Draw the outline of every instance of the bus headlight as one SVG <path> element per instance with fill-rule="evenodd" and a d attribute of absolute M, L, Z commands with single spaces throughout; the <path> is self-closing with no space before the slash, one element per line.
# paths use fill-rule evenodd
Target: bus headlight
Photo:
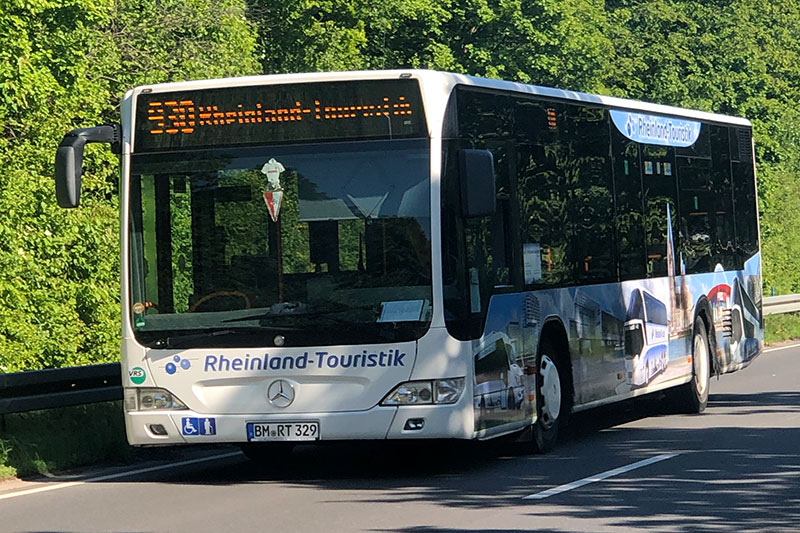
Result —
<path fill-rule="evenodd" d="M 125 391 L 125 407 L 127 411 L 169 410 L 184 410 L 188 408 L 180 400 L 167 390 L 158 388 L 127 388 Z"/>
<path fill-rule="evenodd" d="M 457 402 L 464 388 L 465 378 L 450 378 L 448 379 L 406 382 L 399 385 L 388 394 L 380 404 L 393 406 L 410 405 L 452 404 Z"/>
<path fill-rule="evenodd" d="M 440 404 L 452 404 L 457 402 L 464 388 L 465 378 L 453 378 L 451 379 L 443 379 L 434 381 L 435 403 Z"/>

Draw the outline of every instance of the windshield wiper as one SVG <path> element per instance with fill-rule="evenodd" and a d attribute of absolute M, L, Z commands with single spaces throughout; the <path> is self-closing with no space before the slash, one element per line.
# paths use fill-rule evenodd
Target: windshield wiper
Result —
<path fill-rule="evenodd" d="M 235 335 L 260 333 L 266 331 L 287 331 L 296 330 L 297 328 L 260 325 L 256 326 L 222 329 L 172 335 L 157 339 L 150 345 L 155 348 L 167 348 L 186 347 L 186 344 L 194 341 L 217 338 Z"/>
<path fill-rule="evenodd" d="M 341 319 L 329 316 L 335 314 L 344 313 L 350 311 L 357 310 L 372 309 L 374 306 L 369 305 L 350 307 L 343 309 L 322 311 L 306 312 L 269 312 L 243 317 L 232 318 L 220 321 L 223 323 L 230 323 L 252 321 L 261 321 L 267 319 L 294 318 L 302 318 L 302 319 L 323 317 L 339 324 L 354 324 L 352 320 Z M 270 327 L 262 323 L 261 327 Z M 281 325 L 279 329 L 287 329 Z"/>

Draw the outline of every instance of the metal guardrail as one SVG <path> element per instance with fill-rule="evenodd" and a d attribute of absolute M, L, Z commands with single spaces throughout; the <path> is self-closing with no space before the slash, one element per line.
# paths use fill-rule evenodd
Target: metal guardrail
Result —
<path fill-rule="evenodd" d="M 762 309 L 763 315 L 796 312 L 800 311 L 800 294 L 789 294 L 791 295 L 772 296 L 763 298 Z"/>
<path fill-rule="evenodd" d="M 86 404 L 108 401 L 121 400 L 123 396 L 121 381 L 121 370 L 119 362 L 106 364 L 4 374 L 0 374 L 0 415 L 43 409 Z M 794 312 L 800 311 L 800 294 L 763 297 L 763 315 Z"/>
<path fill-rule="evenodd" d="M 5 414 L 118 400 L 123 398 L 120 363 L 105 364 L 34 371 L 0 374 L 0 415 Z"/>

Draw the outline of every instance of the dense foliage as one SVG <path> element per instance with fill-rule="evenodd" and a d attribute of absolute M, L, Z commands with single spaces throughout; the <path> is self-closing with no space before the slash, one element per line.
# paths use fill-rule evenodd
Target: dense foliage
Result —
<path fill-rule="evenodd" d="M 794 206 L 795 193 L 800 194 L 800 110 L 800 43 L 800 4 L 787 0 L 766 3 L 753 0 L 381 0 L 248 0 L 0 0 L 0 372 L 110 361 L 118 357 L 119 315 L 118 219 L 116 161 L 105 147 L 91 147 L 87 152 L 82 209 L 63 212 L 55 206 L 52 177 L 55 146 L 68 129 L 116 120 L 119 98 L 128 88 L 142 83 L 251 74 L 318 70 L 426 67 L 629 97 L 743 116 L 754 122 L 758 160 L 766 291 L 800 292 L 798 269 L 800 213 Z"/>
<path fill-rule="evenodd" d="M 81 210 L 61 210 L 54 204 L 53 177 L 54 150 L 63 134 L 72 128 L 114 121 L 120 97 L 129 88 L 139 83 L 257 73 L 256 38 L 252 25 L 246 20 L 244 5 L 236 0 L 93 0 L 0 0 L 0 372 L 74 365 L 119 359 L 119 263 L 116 159 L 105 147 L 88 149 Z"/>

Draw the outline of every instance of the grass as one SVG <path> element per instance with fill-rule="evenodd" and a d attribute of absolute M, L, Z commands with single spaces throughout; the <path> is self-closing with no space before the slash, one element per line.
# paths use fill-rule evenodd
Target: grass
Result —
<path fill-rule="evenodd" d="M 0 480 L 11 477 L 15 476 L 17 472 L 15 468 L 7 465 L 9 454 L 11 450 L 9 446 L 0 438 Z"/>
<path fill-rule="evenodd" d="M 16 476 L 22 477 L 37 474 L 45 474 L 78 466 L 96 463 L 101 461 L 130 462 L 133 456 L 133 450 L 126 442 L 121 402 L 102 403 L 6 415 L 3 418 L 4 426 L 0 440 L 0 479 Z"/>
<path fill-rule="evenodd" d="M 800 339 L 800 313 L 783 313 L 765 316 L 765 343 L 770 344 L 778 342 L 796 339 Z"/>

